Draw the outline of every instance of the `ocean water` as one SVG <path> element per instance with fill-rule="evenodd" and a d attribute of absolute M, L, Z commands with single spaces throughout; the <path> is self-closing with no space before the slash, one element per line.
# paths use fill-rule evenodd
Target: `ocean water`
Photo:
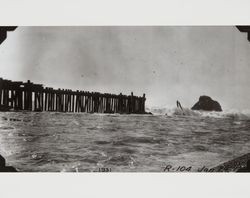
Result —
<path fill-rule="evenodd" d="M 241 155 L 249 153 L 250 149 L 250 117 L 248 114 L 228 112 L 227 113 L 213 112 L 199 112 L 186 109 L 183 112 L 177 109 L 173 109 L 165 111 L 152 110 L 155 115 L 135 115 L 68 113 L 44 112 L 0 112 L 0 154 L 5 157 L 8 165 L 12 165 L 20 171 L 27 172 L 92 172 L 105 170 L 100 168 L 106 168 L 114 172 L 164 172 L 166 166 L 174 167 L 168 171 L 177 171 L 178 167 L 189 167 L 188 171 L 192 172 L 196 172 L 204 166 L 211 168 Z"/>

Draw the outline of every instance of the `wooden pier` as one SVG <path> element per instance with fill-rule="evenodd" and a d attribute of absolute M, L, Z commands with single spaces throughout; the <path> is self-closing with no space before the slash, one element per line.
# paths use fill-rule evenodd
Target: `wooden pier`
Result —
<path fill-rule="evenodd" d="M 142 97 L 134 96 L 132 91 L 131 95 L 124 95 L 121 93 L 118 95 L 105 93 L 82 91 L 74 91 L 67 89 L 55 89 L 47 87 L 44 88 L 42 84 L 35 84 L 29 81 L 25 82 L 16 82 L 0 78 L 0 110 L 4 111 L 13 110 L 41 111 L 71 112 L 103 113 L 113 113 L 136 114 L 145 114 L 145 93 Z"/>

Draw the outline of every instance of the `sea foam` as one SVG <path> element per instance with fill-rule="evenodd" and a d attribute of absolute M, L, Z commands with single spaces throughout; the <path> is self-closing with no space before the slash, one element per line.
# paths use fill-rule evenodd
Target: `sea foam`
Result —
<path fill-rule="evenodd" d="M 177 116 L 199 116 L 206 117 L 221 118 L 225 118 L 244 119 L 250 119 L 250 110 L 243 110 L 241 111 L 233 109 L 225 110 L 221 112 L 211 111 L 202 111 L 192 110 L 188 108 L 183 108 L 183 110 L 179 108 L 147 108 L 147 110 L 155 115 Z"/>

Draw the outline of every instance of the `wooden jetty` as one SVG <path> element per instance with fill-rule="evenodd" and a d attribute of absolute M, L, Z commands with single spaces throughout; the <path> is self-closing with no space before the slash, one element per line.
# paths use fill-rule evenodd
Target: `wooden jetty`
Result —
<path fill-rule="evenodd" d="M 121 93 L 118 95 L 113 94 L 105 93 L 82 91 L 73 91 L 69 89 L 54 89 L 49 87 L 45 87 L 41 84 L 35 84 L 29 81 L 25 82 L 17 82 L 0 78 L 0 111 L 16 110 L 39 111 L 73 112 L 101 113 L 113 113 L 136 114 L 145 114 L 145 93 L 142 97 L 134 96 L 132 91 L 131 95 L 124 95 Z"/>

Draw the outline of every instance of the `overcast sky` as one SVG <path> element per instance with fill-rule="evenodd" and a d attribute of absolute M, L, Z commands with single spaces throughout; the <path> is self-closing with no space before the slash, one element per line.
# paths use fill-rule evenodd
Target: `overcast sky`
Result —
<path fill-rule="evenodd" d="M 13 32 L 8 33 L 8 37 L 0 47 L 0 76 L 7 79 L 25 81 L 29 79 L 34 82 L 57 88 L 66 88 L 93 91 L 130 94 L 132 90 L 136 96 L 145 93 L 147 98 L 146 105 L 150 107 L 154 106 L 161 107 L 175 107 L 177 98 L 184 107 L 191 107 L 198 99 L 200 95 L 208 95 L 221 103 L 223 109 L 250 109 L 250 44 L 247 40 L 247 35 L 239 32 L 234 26 L 219 27 L 169 27 L 165 27 L 19 27 Z"/>

